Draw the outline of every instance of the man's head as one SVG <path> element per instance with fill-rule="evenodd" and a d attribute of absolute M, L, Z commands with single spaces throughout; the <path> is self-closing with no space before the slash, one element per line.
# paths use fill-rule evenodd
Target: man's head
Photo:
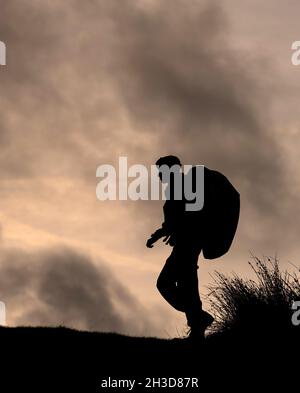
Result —
<path fill-rule="evenodd" d="M 171 169 L 172 167 L 172 173 L 180 172 L 181 164 L 181 163 L 178 157 L 172 155 L 168 155 L 160 158 L 156 161 L 155 165 L 156 165 L 159 171 L 159 176 L 160 180 L 164 183 L 168 183 L 168 176 L 163 176 L 163 170 L 168 168 Z"/>

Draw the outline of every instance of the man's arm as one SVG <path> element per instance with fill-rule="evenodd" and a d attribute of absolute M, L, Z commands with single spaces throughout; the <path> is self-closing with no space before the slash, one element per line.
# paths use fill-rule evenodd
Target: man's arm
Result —
<path fill-rule="evenodd" d="M 154 232 L 151 236 L 147 241 L 146 245 L 148 248 L 152 248 L 155 242 L 159 240 L 160 238 L 164 237 L 163 241 L 167 244 L 174 245 L 174 240 L 172 235 L 174 231 L 176 219 L 178 215 L 181 215 L 182 204 L 181 201 L 176 201 L 176 203 L 167 200 L 163 207 L 164 213 L 164 221 L 162 224 L 161 228 Z"/>

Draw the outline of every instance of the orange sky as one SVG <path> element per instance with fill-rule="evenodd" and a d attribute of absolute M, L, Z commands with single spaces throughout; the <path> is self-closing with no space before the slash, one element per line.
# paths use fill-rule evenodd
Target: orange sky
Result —
<path fill-rule="evenodd" d="M 295 1 L 224 0 L 219 2 L 188 0 L 141 1 L 135 0 L 62 1 L 12 0 L 1 5 L 0 38 L 7 45 L 7 65 L 0 68 L 0 128 L 0 171 L 1 225 L 0 298 L 7 303 L 8 324 L 61 324 L 88 329 L 113 330 L 134 334 L 174 335 L 184 330 L 184 318 L 161 299 L 155 287 L 156 278 L 171 249 L 161 244 L 150 250 L 145 247 L 146 238 L 162 221 L 162 202 L 98 201 L 95 194 L 97 165 L 117 164 L 119 156 L 127 156 L 129 164 L 153 164 L 157 158 L 166 154 L 176 154 L 187 164 L 204 164 L 225 174 L 241 192 L 242 212 L 237 235 L 229 255 L 214 261 L 199 260 L 200 291 L 205 293 L 214 270 L 250 275 L 248 264 L 249 252 L 274 256 L 277 252 L 283 268 L 291 261 L 297 265 L 299 218 L 299 163 L 298 159 L 299 139 L 300 68 L 291 64 L 291 43 L 300 39 L 298 25 L 299 3 Z"/>

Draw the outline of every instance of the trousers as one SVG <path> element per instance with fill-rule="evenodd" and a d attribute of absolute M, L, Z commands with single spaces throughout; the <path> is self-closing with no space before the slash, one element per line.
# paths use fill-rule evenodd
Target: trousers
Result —
<path fill-rule="evenodd" d="M 186 241 L 177 241 L 174 246 L 172 251 L 165 264 L 157 280 L 157 288 L 166 301 L 177 310 L 185 313 L 186 315 L 188 326 L 193 327 L 201 324 L 201 317 L 203 312 L 202 308 L 202 304 L 199 293 L 198 280 L 198 258 L 201 251 L 202 247 Z"/>

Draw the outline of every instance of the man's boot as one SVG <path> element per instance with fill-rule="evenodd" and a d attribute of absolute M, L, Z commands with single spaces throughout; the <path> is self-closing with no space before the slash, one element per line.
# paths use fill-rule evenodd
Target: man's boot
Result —
<path fill-rule="evenodd" d="M 205 311 L 204 310 L 201 314 L 201 318 L 196 322 L 190 324 L 190 331 L 188 336 L 188 340 L 189 339 L 197 341 L 201 341 L 205 339 L 205 330 L 212 324 L 214 320 L 213 316 Z"/>

